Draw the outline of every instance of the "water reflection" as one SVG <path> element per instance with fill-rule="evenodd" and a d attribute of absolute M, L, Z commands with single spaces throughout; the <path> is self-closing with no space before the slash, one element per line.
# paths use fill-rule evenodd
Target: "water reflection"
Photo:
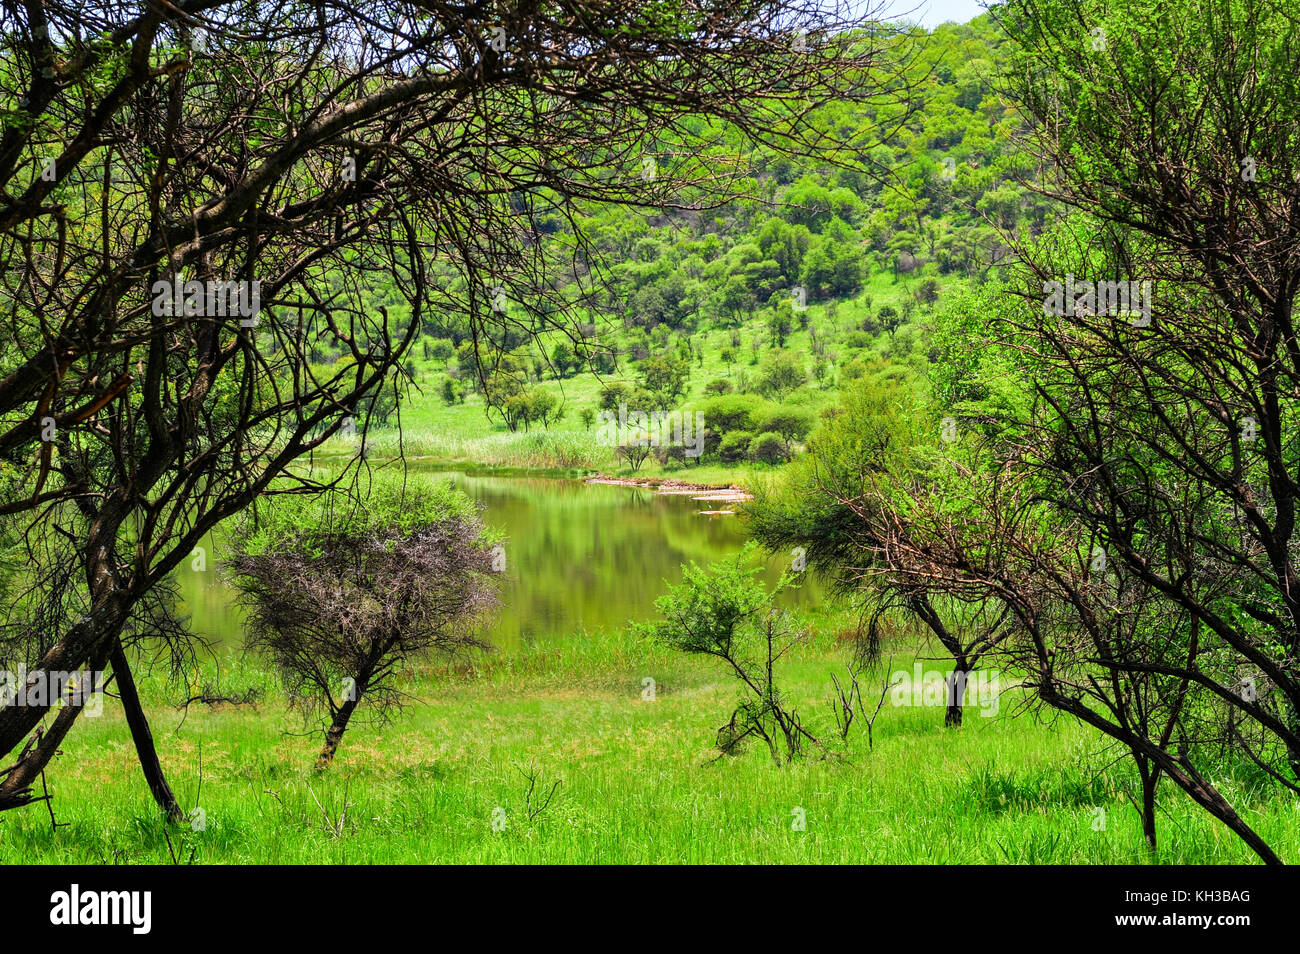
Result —
<path fill-rule="evenodd" d="M 489 637 L 500 648 L 506 651 L 532 641 L 561 641 L 581 631 L 598 632 L 620 628 L 629 621 L 654 617 L 654 599 L 663 593 L 666 583 L 680 581 L 680 566 L 693 560 L 702 564 L 732 556 L 744 542 L 745 532 L 739 516 L 702 516 L 700 512 L 720 505 L 678 496 L 659 496 L 645 489 L 583 484 L 577 481 L 527 477 L 481 477 L 457 472 L 429 471 L 447 477 L 484 507 L 484 521 L 505 534 L 506 567 L 502 609 Z M 221 556 L 220 541 L 210 541 L 205 572 L 183 565 L 177 577 L 196 632 L 229 646 L 239 645 L 240 617 L 232 589 L 222 581 L 215 565 Z M 809 580 L 792 600 L 804 604 L 820 597 L 819 588 Z M 777 559 L 767 568 L 766 577 L 774 582 L 785 562 Z"/>

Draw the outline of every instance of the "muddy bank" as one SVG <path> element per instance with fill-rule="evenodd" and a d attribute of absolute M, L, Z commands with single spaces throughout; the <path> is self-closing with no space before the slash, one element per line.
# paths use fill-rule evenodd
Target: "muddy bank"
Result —
<path fill-rule="evenodd" d="M 584 478 L 585 483 L 633 487 L 652 490 L 658 495 L 688 496 L 697 501 L 724 503 L 737 503 L 746 502 L 753 499 L 752 494 L 734 485 L 720 486 L 685 482 L 669 478 L 636 478 L 608 477 L 598 475 Z"/>

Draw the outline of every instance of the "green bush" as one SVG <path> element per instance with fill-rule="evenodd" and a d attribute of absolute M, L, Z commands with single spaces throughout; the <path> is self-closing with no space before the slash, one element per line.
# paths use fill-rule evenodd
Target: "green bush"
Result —
<path fill-rule="evenodd" d="M 777 434 L 769 432 L 757 435 L 748 444 L 748 455 L 752 460 L 772 464 L 783 462 L 788 459 L 786 444 Z"/>
<path fill-rule="evenodd" d="M 751 394 L 728 394 L 716 397 L 706 401 L 698 408 L 709 428 L 716 433 L 725 434 L 734 431 L 753 431 L 753 421 L 770 406 L 759 396 Z"/>
<path fill-rule="evenodd" d="M 761 394 L 779 399 L 788 393 L 802 386 L 807 380 L 807 372 L 802 358 L 784 350 L 771 350 L 764 359 L 755 384 L 756 388 Z"/>
<path fill-rule="evenodd" d="M 718 451 L 720 459 L 725 463 L 735 463 L 744 459 L 753 438 L 752 434 L 746 431 L 731 431 L 723 436 L 719 445 Z"/>
<path fill-rule="evenodd" d="M 604 410 L 617 411 L 620 404 L 626 404 L 632 394 L 632 388 L 626 383 L 617 381 L 606 385 L 601 389 L 599 399 L 600 408 Z"/>
<path fill-rule="evenodd" d="M 804 408 L 794 407 L 777 407 L 760 414 L 757 420 L 755 430 L 763 434 L 771 434 L 779 435 L 786 444 L 802 440 L 809 434 L 815 422 L 815 417 L 813 412 Z"/>

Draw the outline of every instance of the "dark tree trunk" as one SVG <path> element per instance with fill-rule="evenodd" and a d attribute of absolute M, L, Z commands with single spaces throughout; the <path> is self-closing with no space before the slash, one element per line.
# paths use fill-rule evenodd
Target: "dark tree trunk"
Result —
<path fill-rule="evenodd" d="M 315 764 L 316 770 L 323 770 L 331 764 L 349 721 L 359 701 L 361 694 L 359 687 L 354 699 L 346 699 L 337 711 L 331 724 L 326 732 L 324 745 Z"/>
<path fill-rule="evenodd" d="M 1146 758 L 1139 758 L 1138 765 L 1141 781 L 1142 804 L 1141 809 L 1143 834 L 1149 851 L 1155 853 L 1157 846 L 1157 839 L 1155 809 L 1155 797 L 1160 775 L 1159 766 L 1152 766 Z"/>
<path fill-rule="evenodd" d="M 963 704 L 967 679 L 970 671 L 963 662 L 959 662 L 957 668 L 945 678 L 946 700 L 945 727 L 958 728 L 962 727 L 963 713 Z"/>
<path fill-rule="evenodd" d="M 31 786 L 57 753 L 58 748 L 85 706 L 78 704 L 65 704 L 58 711 L 53 721 L 47 729 L 31 741 L 0 784 L 0 811 L 29 804 L 33 797 Z M 87 663 L 87 668 L 93 672 L 100 672 L 106 663 L 108 652 L 107 643 L 96 649 Z M 38 708 L 34 706 L 11 706 L 6 709 L 20 711 Z M 42 711 L 48 711 L 49 706 L 43 706 Z"/>
<path fill-rule="evenodd" d="M 111 639 L 121 630 L 122 618 L 119 611 L 123 601 L 117 600 L 115 605 L 101 612 L 92 611 L 91 615 L 71 627 L 66 636 L 49 649 L 35 667 L 28 672 L 29 680 L 39 676 L 47 678 L 54 672 L 73 672 L 86 666 L 94 670 L 102 670 Z M 8 705 L 0 708 L 0 757 L 20 747 L 49 711 L 51 705 Z"/>
<path fill-rule="evenodd" d="M 1176 782 L 1196 801 L 1227 826 L 1267 864 L 1280 866 L 1283 862 L 1270 847 L 1235 811 L 1230 803 L 1210 784 L 1205 781 L 1186 758 L 1181 757 L 1175 767 L 1165 769 Z"/>
<path fill-rule="evenodd" d="M 1039 687 L 1040 696 L 1053 707 L 1072 714 L 1126 745 L 1134 753 L 1140 752 L 1150 760 L 1158 770 L 1165 774 L 1197 803 L 1231 830 L 1268 865 L 1281 865 L 1282 861 L 1264 840 L 1237 814 L 1232 806 L 1211 783 L 1207 782 L 1197 771 L 1188 758 L 1180 755 L 1176 758 L 1147 739 L 1117 725 L 1075 700 L 1058 694 L 1050 684 Z"/>
<path fill-rule="evenodd" d="M 149 725 L 141 704 L 133 676 L 120 639 L 114 638 L 109 660 L 115 674 L 121 702 L 137 753 L 139 762 L 153 797 L 169 821 L 178 823 L 184 820 L 185 815 L 171 790 L 158 757 Z"/>

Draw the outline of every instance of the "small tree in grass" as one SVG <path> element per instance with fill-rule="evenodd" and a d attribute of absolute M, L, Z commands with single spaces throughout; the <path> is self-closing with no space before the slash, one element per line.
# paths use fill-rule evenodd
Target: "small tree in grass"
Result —
<path fill-rule="evenodd" d="M 363 497 L 335 489 L 318 497 L 276 497 L 238 539 L 236 556 L 227 562 L 247 608 L 248 650 L 268 658 L 280 673 L 293 704 L 309 714 L 324 712 L 329 720 L 316 768 L 327 768 L 356 709 L 364 699 L 381 720 L 390 717 L 403 698 L 394 686 L 395 676 L 405 666 L 430 655 L 487 646 L 474 635 L 496 608 L 492 544 L 471 501 L 449 485 L 383 471 L 375 473 Z"/>
<path fill-rule="evenodd" d="M 620 459 L 625 460 L 635 473 L 640 467 L 649 456 L 652 449 L 648 440 L 642 440 L 620 445 L 615 448 L 615 453 Z"/>
<path fill-rule="evenodd" d="M 694 564 L 683 568 L 683 581 L 655 602 L 664 620 L 637 626 L 640 634 L 684 652 L 715 657 L 725 662 L 746 690 L 729 720 L 718 729 L 717 745 L 724 754 L 736 754 L 748 738 L 762 738 L 775 762 L 789 761 L 801 754 L 807 742 L 821 748 L 821 742 L 804 727 L 794 708 L 787 703 L 775 685 L 775 665 L 805 635 L 787 612 L 775 606 L 775 596 L 791 583 L 785 575 L 771 592 L 753 577 L 758 568 L 747 566 L 755 546 L 748 543 L 734 560 L 717 563 L 706 569 Z"/>

